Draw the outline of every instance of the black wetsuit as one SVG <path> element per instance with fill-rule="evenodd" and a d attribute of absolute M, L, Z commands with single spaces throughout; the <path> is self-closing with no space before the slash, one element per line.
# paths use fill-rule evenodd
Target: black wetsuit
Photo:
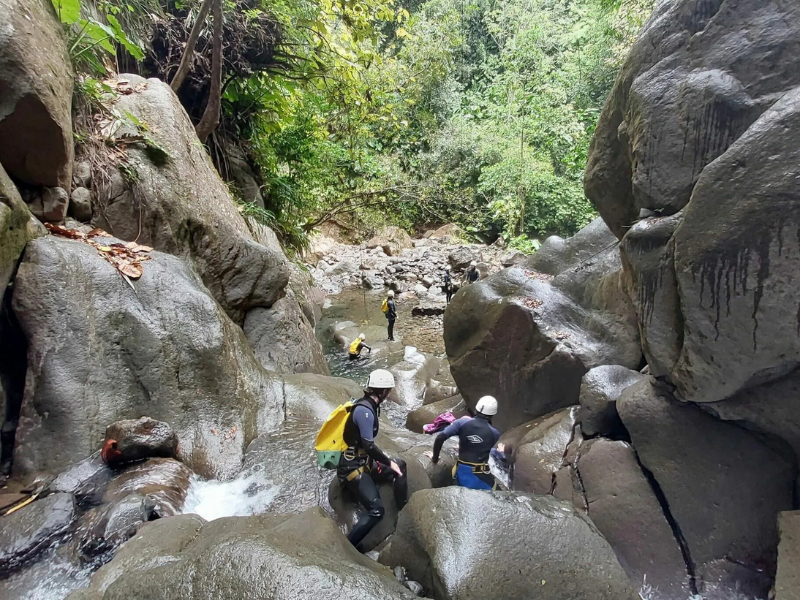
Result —
<path fill-rule="evenodd" d="M 337 471 L 338 482 L 350 491 L 367 512 L 359 518 L 348 537 L 349 541 L 356 547 L 385 514 L 385 509 L 376 483 L 393 481 L 394 495 L 399 510 L 405 505 L 407 498 L 406 463 L 398 458 L 394 461 L 403 472 L 403 476 L 398 476 L 389 466 L 392 459 L 383 453 L 373 442 L 379 430 L 378 406 L 371 397 L 365 396 L 356 403 L 346 424 L 343 435 L 349 449 L 341 456 Z M 360 469 L 364 471 L 351 475 Z"/>
<path fill-rule="evenodd" d="M 470 268 L 467 273 L 467 279 L 469 283 L 473 283 L 477 281 L 479 278 L 479 272 L 477 268 L 475 267 L 470 267 Z"/>
<path fill-rule="evenodd" d="M 453 294 L 453 289 L 452 280 L 449 272 L 446 272 L 444 276 L 444 285 L 447 303 L 449 303 Z"/>
<path fill-rule="evenodd" d="M 393 299 L 389 298 L 387 301 L 388 311 L 385 313 L 388 320 L 388 339 L 393 341 L 393 331 L 396 318 L 396 307 Z"/>
<path fill-rule="evenodd" d="M 474 417 L 463 417 L 455 421 L 446 427 L 436 438 L 433 451 L 433 461 L 437 463 L 443 443 L 450 437 L 458 434 L 459 440 L 459 449 L 458 466 L 456 472 L 459 485 L 475 489 L 492 489 L 495 484 L 494 476 L 489 472 L 488 461 L 492 449 L 500 437 L 498 430 L 494 428 L 484 415 L 479 414 Z"/>

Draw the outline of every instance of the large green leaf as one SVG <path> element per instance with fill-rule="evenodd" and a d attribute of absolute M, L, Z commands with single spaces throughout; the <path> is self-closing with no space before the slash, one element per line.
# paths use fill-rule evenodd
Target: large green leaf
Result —
<path fill-rule="evenodd" d="M 62 23 L 73 24 L 80 18 L 80 0 L 51 0 L 52 3 Z"/>
<path fill-rule="evenodd" d="M 131 41 L 123 30 L 118 20 L 112 14 L 107 14 L 106 17 L 114 33 L 115 40 L 123 46 L 134 59 L 141 60 L 144 58 L 144 53 L 141 48 Z"/>

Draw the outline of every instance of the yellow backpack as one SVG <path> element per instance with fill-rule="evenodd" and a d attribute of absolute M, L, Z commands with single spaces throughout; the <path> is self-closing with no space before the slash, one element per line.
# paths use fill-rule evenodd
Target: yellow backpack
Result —
<path fill-rule="evenodd" d="M 341 454 L 348 447 L 344 440 L 344 428 L 356 401 L 352 399 L 337 407 L 327 418 L 318 432 L 315 443 L 318 465 L 323 468 L 330 469 L 337 469 Z"/>
<path fill-rule="evenodd" d="M 381 308 L 382 312 L 386 314 L 387 313 L 389 312 L 388 299 L 389 298 L 385 298 L 382 303 Z"/>
<path fill-rule="evenodd" d="M 349 354 L 357 354 L 358 352 L 358 347 L 361 342 L 362 341 L 360 337 L 354 340 L 349 346 Z"/>

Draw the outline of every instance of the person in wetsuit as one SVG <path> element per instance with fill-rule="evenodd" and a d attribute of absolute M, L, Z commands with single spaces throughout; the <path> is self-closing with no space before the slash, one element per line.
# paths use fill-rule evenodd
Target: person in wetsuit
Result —
<path fill-rule="evenodd" d="M 478 272 L 476 261 L 471 261 L 469 268 L 466 273 L 466 280 L 468 284 L 474 283 L 479 280 L 480 275 L 479 270 Z"/>
<path fill-rule="evenodd" d="M 370 374 L 365 395 L 355 403 L 344 429 L 343 438 L 348 447 L 342 454 L 337 470 L 339 484 L 349 490 L 367 512 L 359 518 L 348 537 L 349 541 L 357 548 L 363 539 L 385 514 L 385 510 L 377 484 L 393 480 L 393 489 L 398 511 L 404 506 L 407 500 L 407 486 L 406 463 L 399 459 L 392 459 L 373 443 L 379 430 L 380 405 L 385 399 L 395 384 L 393 375 L 388 370 L 378 369 Z"/>
<path fill-rule="evenodd" d="M 388 340 L 394 341 L 393 334 L 394 326 L 397 314 L 396 311 L 396 306 L 394 300 L 394 291 L 389 290 L 387 296 L 387 303 L 388 309 L 385 314 L 388 321 Z"/>
<path fill-rule="evenodd" d="M 438 462 L 442 446 L 447 439 L 455 435 L 459 436 L 459 453 L 456 474 L 458 485 L 473 489 L 494 489 L 496 485 L 495 477 L 491 474 L 488 463 L 490 454 L 500 436 L 499 431 L 491 425 L 491 417 L 497 414 L 497 400 L 491 396 L 484 396 L 477 403 L 475 417 L 463 417 L 448 425 L 437 437 L 434 443 L 433 452 L 428 454 L 434 464 Z"/>
<path fill-rule="evenodd" d="M 449 267 L 446 267 L 444 277 L 444 289 L 446 296 L 446 300 L 448 305 L 453 295 L 453 285 Z"/>
<path fill-rule="evenodd" d="M 365 334 L 361 333 L 349 346 L 349 359 L 354 360 L 359 358 L 363 349 L 366 348 L 371 355 L 371 348 L 367 345 L 364 342 L 366 338 Z"/>

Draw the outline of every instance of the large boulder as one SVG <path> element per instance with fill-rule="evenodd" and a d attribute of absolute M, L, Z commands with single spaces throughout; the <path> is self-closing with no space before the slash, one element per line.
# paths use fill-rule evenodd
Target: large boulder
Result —
<path fill-rule="evenodd" d="M 582 445 L 577 466 L 581 486 L 585 494 L 588 515 L 612 547 L 635 587 L 648 587 L 653 590 L 648 599 L 657 600 L 689 597 L 688 572 L 679 543 L 666 518 L 656 495 L 639 465 L 634 449 L 626 442 L 595 439 Z"/>
<path fill-rule="evenodd" d="M 774 574 L 778 539 L 776 524 L 778 512 L 793 508 L 794 465 L 756 436 L 736 425 L 718 420 L 696 406 L 677 402 L 661 387 L 654 386 L 649 379 L 627 387 L 617 402 L 617 408 L 643 466 L 651 473 L 663 495 L 672 517 L 679 527 L 699 579 L 718 579 L 717 585 L 732 591 L 738 584 L 736 571 L 741 568 Z"/>
<path fill-rule="evenodd" d="M 782 93 L 800 83 L 800 75 L 790 58 L 800 52 L 800 4 L 746 0 L 736 3 L 735 10 L 727 1 L 679 0 L 659 4 L 631 50 L 600 117 L 588 158 L 585 183 L 586 193 L 615 234 L 621 238 L 643 208 L 673 214 L 685 206 L 703 169 L 726 151 Z M 720 189 L 717 196 L 737 203 L 744 196 Z M 697 228 L 714 224 L 713 230 L 728 231 L 715 220 L 697 220 Z M 776 134 L 774 144 L 786 144 L 786 134 Z M 747 168 L 742 170 L 742 181 L 752 181 Z M 728 239 L 751 239 L 726 232 Z M 786 164 L 797 163 L 785 153 Z M 706 236 L 713 231 L 704 229 L 701 238 Z M 720 216 L 727 209 L 719 204 Z"/>
<path fill-rule="evenodd" d="M 406 421 L 406 427 L 413 432 L 424 433 L 424 425 L 432 423 L 440 415 L 446 412 L 450 412 L 457 418 L 467 415 L 466 405 L 460 395 L 456 395 L 445 399 L 426 404 L 409 412 Z"/>
<path fill-rule="evenodd" d="M 684 325 L 682 353 L 670 376 L 682 399 L 700 402 L 723 400 L 738 391 L 783 376 L 800 363 L 800 320 L 798 313 L 800 290 L 793 280 L 800 267 L 800 240 L 796 234 L 800 221 L 800 151 L 800 87 L 795 88 L 776 102 L 721 156 L 705 169 L 699 178 L 681 224 L 674 236 L 675 268 Z M 800 4 L 791 8 L 793 15 L 800 16 Z M 778 75 L 771 69 L 770 78 Z"/>
<path fill-rule="evenodd" d="M 395 385 L 387 399 L 409 409 L 413 409 L 422 406 L 431 378 L 437 375 L 441 366 L 442 360 L 438 357 L 420 352 L 412 347 L 406 347 L 404 360 L 390 367 L 389 371 L 394 375 Z"/>
<path fill-rule="evenodd" d="M 605 364 L 618 364 L 632 368 L 637 368 L 642 357 L 635 321 L 607 309 L 595 310 L 592 298 L 575 298 L 535 272 L 510 267 L 460 291 L 452 300 L 444 318 L 444 339 L 452 374 L 467 403 L 473 407 L 481 396 L 488 394 L 498 397 L 499 409 L 495 422 L 501 429 L 512 427 L 564 407 L 577 404 L 582 376 L 591 368 Z M 590 278 L 578 282 L 579 272 L 563 273 L 568 289 L 597 289 L 596 279 Z M 612 274 L 620 265 L 617 257 L 617 265 L 607 264 L 601 278 Z"/>
<path fill-rule="evenodd" d="M 638 598 L 611 548 L 592 524 L 568 504 L 550 498 L 513 493 L 490 493 L 457 487 L 418 491 L 401 513 L 396 533 L 390 538 L 390 545 L 380 554 L 380 561 L 391 566 L 404 565 L 411 578 L 421 582 L 436 600 L 520 600 L 534 597 L 544 600 L 571 600 L 577 598 L 632 600 Z"/>
<path fill-rule="evenodd" d="M 448 262 L 453 269 L 462 270 L 468 267 L 472 261 L 476 260 L 477 256 L 469 246 L 458 246 L 451 251 L 448 256 Z"/>
<path fill-rule="evenodd" d="M 664 376 L 670 373 L 680 355 L 682 343 L 683 323 L 674 265 L 674 244 L 672 237 L 682 220 L 683 212 L 672 216 L 645 218 L 634 224 L 628 231 L 620 244 L 620 253 L 624 270 L 631 283 L 631 295 L 638 319 L 643 353 L 654 376 Z"/>
<path fill-rule="evenodd" d="M 777 574 L 775 584 L 775 600 L 797 600 L 800 592 L 800 511 L 792 511 L 779 514 L 778 524 L 780 535 L 780 541 Z"/>
<path fill-rule="evenodd" d="M 537 252 L 525 262 L 526 267 L 548 275 L 555 276 L 588 260 L 616 246 L 617 239 L 601 218 L 597 218 L 573 236 L 566 239 L 556 236 L 548 237 Z"/>
<path fill-rule="evenodd" d="M 143 275 L 130 286 L 94 247 L 84 243 L 50 236 L 29 243 L 17 276 L 12 305 L 29 342 L 27 382 L 15 453 L 16 463 L 24 471 L 57 471 L 86 457 L 101 446 L 107 425 L 119 420 L 137 418 L 143 414 L 168 423 L 177 431 L 180 445 L 178 456 L 199 474 L 224 478 L 237 472 L 246 445 L 260 433 L 276 428 L 284 416 L 268 375 L 256 361 L 240 329 L 223 312 L 191 269 L 179 258 L 156 252 L 143 265 Z"/>
<path fill-rule="evenodd" d="M 367 242 L 367 248 L 381 248 L 387 256 L 397 256 L 402 250 L 412 248 L 413 244 L 409 235 L 401 228 L 394 226 L 389 226 L 384 228 L 377 234 Z"/>
<path fill-rule="evenodd" d="M 0 575 L 6 575 L 34 557 L 57 540 L 59 536 L 65 533 L 75 517 L 75 505 L 73 497 L 69 494 L 61 493 L 48 496 L 3 517 L 3 523 L 0 529 Z"/>
<path fill-rule="evenodd" d="M 316 508 L 295 516 L 278 515 L 223 518 L 201 525 L 195 517 L 186 516 L 168 520 L 178 522 L 167 524 L 156 523 L 143 528 L 138 536 L 121 549 L 113 561 L 98 572 L 88 590 L 75 593 L 72 600 L 122 600 L 144 598 L 167 600 L 197 600 L 214 597 L 239 598 L 269 598 L 275 600 L 316 600 L 320 598 L 362 598 L 366 600 L 394 600 L 415 598 L 413 594 L 397 582 L 390 571 L 358 553 L 321 509 Z M 179 525 L 185 527 L 176 541 L 174 531 Z M 144 553 L 148 558 L 144 561 L 139 553 Z M 194 530 L 194 538 L 187 535 Z"/>
<path fill-rule="evenodd" d="M 170 517 L 180 513 L 184 506 L 193 472 L 179 461 L 168 458 L 153 458 L 129 467 L 109 482 L 103 491 L 102 501 L 107 504 L 118 502 L 134 493 L 147 498 L 153 505 L 154 513 L 161 517 Z"/>
<path fill-rule="evenodd" d="M 638 372 L 618 365 L 604 365 L 594 368 L 587 372 L 582 379 L 579 400 L 581 406 L 580 415 L 580 420 L 583 433 L 589 436 L 601 435 L 619 435 L 624 433 L 624 429 L 617 413 L 616 402 L 623 391 L 629 386 L 647 377 Z"/>
<path fill-rule="evenodd" d="M 10 281 L 18 260 L 27 242 L 46 233 L 44 227 L 31 214 L 28 208 L 22 199 L 16 187 L 0 164 L 0 294 L 4 293 Z"/>
<path fill-rule="evenodd" d="M 176 255 L 188 255 L 214 297 L 235 321 L 240 322 L 250 308 L 271 306 L 279 298 L 289 279 L 288 261 L 275 240 L 254 236 L 196 136 L 193 125 L 177 98 L 168 85 L 156 79 L 144 79 L 136 75 L 124 75 L 133 92 L 119 96 L 114 108 L 122 114 L 129 113 L 149 126 L 148 134 L 168 156 L 165 160 L 154 160 L 151 151 L 128 147 L 128 162 L 137 175 L 128 184 L 101 186 L 95 218 L 97 225 L 126 240 L 133 240 Z M 132 124 L 126 124 L 115 134 L 119 137 L 138 133 Z"/>
<path fill-rule="evenodd" d="M 286 296 L 278 300 L 269 308 L 254 308 L 247 312 L 242 328 L 257 358 L 266 369 L 279 373 L 316 373 L 326 375 L 330 373 L 321 345 L 316 338 L 313 326 L 304 313 L 292 289 L 287 289 Z"/>
<path fill-rule="evenodd" d="M 0 112 L 0 163 L 11 176 L 32 185 L 59 186 L 70 190 L 74 142 L 72 134 L 72 114 L 73 74 L 64 30 L 49 0 L 0 0 Z"/>

